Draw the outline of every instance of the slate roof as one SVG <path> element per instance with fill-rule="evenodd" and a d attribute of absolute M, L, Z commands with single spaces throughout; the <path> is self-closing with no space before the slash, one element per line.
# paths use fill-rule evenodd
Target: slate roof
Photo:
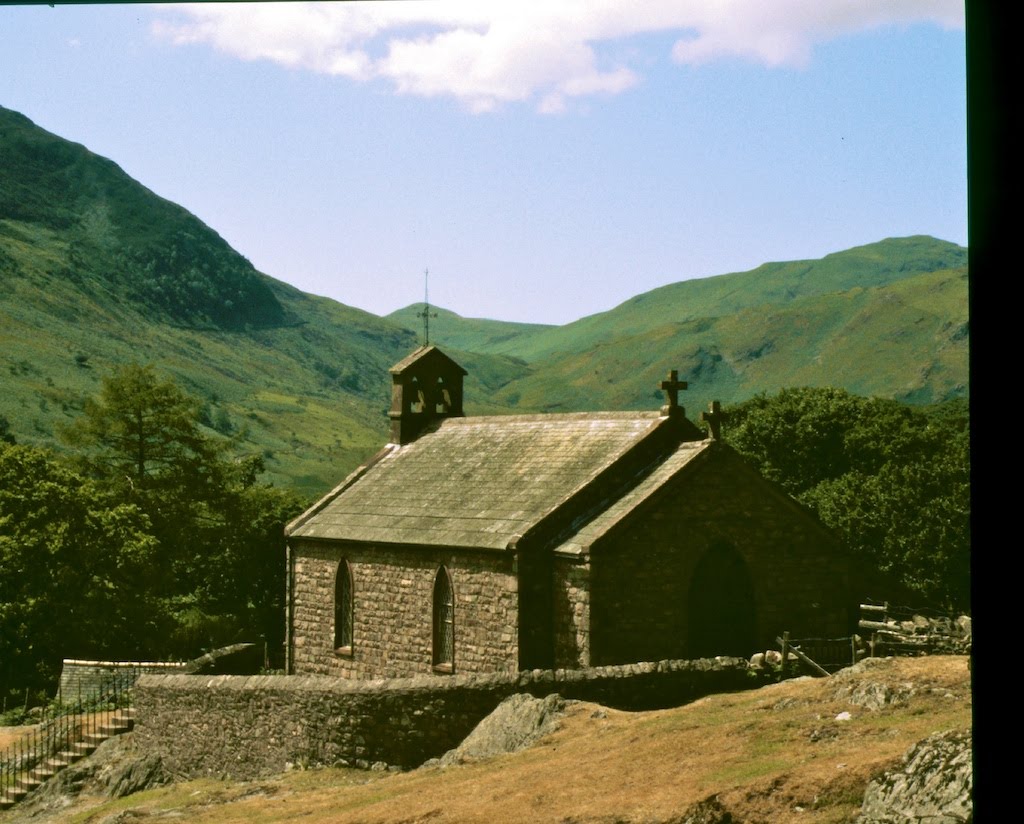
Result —
<path fill-rule="evenodd" d="M 505 549 L 514 546 L 518 538 L 659 428 L 672 425 L 668 418 L 653 412 L 628 412 L 450 418 L 441 421 L 436 429 L 405 445 L 391 444 L 286 528 L 289 537 L 399 544 Z M 708 441 L 682 443 L 660 466 L 588 525 L 576 536 L 585 538 L 600 523 L 610 523 L 625 514 L 708 445 Z"/>

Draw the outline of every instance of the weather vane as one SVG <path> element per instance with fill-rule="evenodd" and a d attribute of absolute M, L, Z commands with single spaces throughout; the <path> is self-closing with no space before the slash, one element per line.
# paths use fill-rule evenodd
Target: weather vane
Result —
<path fill-rule="evenodd" d="M 429 269 L 425 269 L 425 282 L 424 305 L 422 312 L 418 313 L 417 317 L 423 318 L 424 328 L 424 347 L 429 346 L 429 319 L 432 317 L 436 318 L 438 316 L 436 312 L 430 313 L 429 296 Z"/>

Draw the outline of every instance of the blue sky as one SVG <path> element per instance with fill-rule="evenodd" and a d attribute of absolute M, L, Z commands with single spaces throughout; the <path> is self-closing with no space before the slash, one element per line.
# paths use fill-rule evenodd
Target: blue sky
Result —
<path fill-rule="evenodd" d="M 424 268 L 430 267 L 431 301 L 467 316 L 558 324 L 610 308 L 633 295 L 678 280 L 749 269 L 765 261 L 810 258 L 891 236 L 927 234 L 966 245 L 966 92 L 962 3 L 915 0 L 648 1 L 438 2 L 0 7 L 0 103 L 118 163 L 144 186 L 192 211 L 268 275 L 380 315 L 422 299 Z"/>

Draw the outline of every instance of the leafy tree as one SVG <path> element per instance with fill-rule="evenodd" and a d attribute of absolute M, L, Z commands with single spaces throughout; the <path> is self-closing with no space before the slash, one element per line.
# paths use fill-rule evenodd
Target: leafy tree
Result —
<path fill-rule="evenodd" d="M 851 469 L 850 458 L 846 448 L 846 435 L 854 426 L 859 414 L 859 399 L 840 389 L 801 389 L 784 389 L 774 397 L 759 395 L 740 405 L 732 411 L 727 434 L 729 442 L 757 465 L 766 477 L 782 485 L 791 494 L 798 495 L 824 480 L 838 477 Z"/>
<path fill-rule="evenodd" d="M 815 510 L 824 523 L 834 528 L 863 567 L 888 573 L 927 602 L 948 609 L 970 608 L 970 530 L 969 435 L 966 403 L 957 401 L 922 410 L 892 400 L 859 397 L 835 388 L 785 389 L 773 397 L 759 396 L 737 406 L 726 434 L 730 443 L 799 500 Z"/>
<path fill-rule="evenodd" d="M 153 593 L 176 618 L 178 628 L 162 641 L 164 652 L 188 656 L 204 648 L 265 635 L 276 642 L 283 633 L 284 521 L 303 509 L 297 496 L 258 483 L 264 469 L 261 457 L 230 458 L 231 441 L 206 435 L 201 426 L 203 405 L 172 382 L 159 377 L 151 366 L 131 365 L 104 379 L 99 397 L 86 403 L 81 418 L 63 433 L 66 440 L 80 449 L 79 465 L 105 489 L 138 506 L 149 518 L 160 549 L 153 569 L 158 583 Z"/>
<path fill-rule="evenodd" d="M 103 379 L 99 399 L 86 399 L 83 416 L 61 433 L 65 441 L 84 450 L 78 461 L 86 471 L 112 488 L 134 497 L 161 497 L 171 487 L 198 482 L 204 486 L 212 477 L 224 447 L 206 437 L 199 426 L 200 404 L 171 381 L 160 379 L 151 365 L 132 364 Z"/>
<path fill-rule="evenodd" d="M 970 497 L 968 459 L 963 443 L 952 443 L 949 452 L 928 460 L 886 463 L 873 476 L 854 471 L 834 480 L 824 482 L 804 496 L 804 500 L 816 510 L 824 522 L 837 529 L 856 555 L 892 575 L 927 601 L 946 609 L 970 609 Z"/>
<path fill-rule="evenodd" d="M 192 625 L 192 642 L 209 647 L 236 640 L 231 634 L 247 629 L 265 637 L 272 646 L 283 644 L 285 549 L 282 525 L 304 509 L 304 503 L 294 493 L 257 483 L 256 478 L 263 470 L 262 459 L 253 457 L 240 462 L 221 498 L 218 523 L 207 530 L 204 552 L 199 560 L 199 573 L 191 613 L 194 618 L 201 612 L 209 618 L 205 625 L 200 621 Z M 204 635 L 196 634 L 203 626 L 207 627 Z"/>
<path fill-rule="evenodd" d="M 160 613 L 136 595 L 147 591 L 150 566 L 157 547 L 147 519 L 135 505 L 115 501 L 41 449 L 0 443 L 0 695 L 14 688 L 43 688 L 58 674 L 61 658 L 102 654 L 134 658 L 154 636 L 165 630 Z"/>

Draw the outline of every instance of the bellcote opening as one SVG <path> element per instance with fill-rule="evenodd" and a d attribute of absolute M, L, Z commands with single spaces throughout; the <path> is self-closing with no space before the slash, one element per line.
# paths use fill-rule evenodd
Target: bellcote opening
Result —
<path fill-rule="evenodd" d="M 392 384 L 392 401 L 389 416 L 391 420 L 390 441 L 401 445 L 415 440 L 430 423 L 442 418 L 463 416 L 463 378 L 468 372 L 434 345 L 421 347 L 391 368 Z"/>

